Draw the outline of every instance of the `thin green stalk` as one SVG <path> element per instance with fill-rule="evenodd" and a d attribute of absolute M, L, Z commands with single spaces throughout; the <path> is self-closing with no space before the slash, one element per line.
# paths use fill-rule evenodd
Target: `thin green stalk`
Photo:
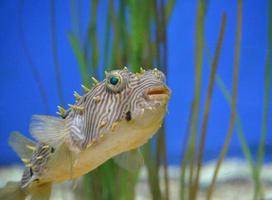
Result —
<path fill-rule="evenodd" d="M 162 28 L 160 25 L 160 15 L 158 7 L 157 2 L 158 1 L 154 0 L 152 1 L 152 5 L 154 10 L 154 16 L 155 14 L 154 18 L 156 31 L 155 29 L 155 54 L 156 62 L 158 63 L 156 63 L 159 67 L 162 64 L 160 58 L 161 60 L 160 49 L 160 44 Z"/>
<path fill-rule="evenodd" d="M 186 151 L 188 147 L 189 143 L 190 131 L 191 133 L 190 127 L 191 129 L 190 124 L 192 119 L 193 103 L 191 106 L 189 115 L 186 128 L 185 135 L 183 140 L 182 149 L 182 156 L 180 156 L 184 159 L 181 159 L 181 164 L 180 162 L 181 169 L 180 186 L 179 195 L 180 199 L 183 200 L 185 199 L 185 169 L 187 163 L 185 163 L 185 161 L 189 160 L 185 157 L 188 156 L 187 151 Z"/>
<path fill-rule="evenodd" d="M 258 183 L 255 185 L 254 198 L 255 199 L 262 198 L 263 195 L 261 189 L 261 177 L 260 179 L 261 174 L 265 151 L 265 145 L 267 137 L 268 122 L 269 118 L 269 116 L 268 118 L 270 108 L 271 100 L 270 101 L 271 96 L 270 91 L 271 93 L 271 86 L 272 74 L 271 76 L 272 69 L 271 71 L 272 65 L 271 61 L 272 51 L 272 4 L 270 1 L 269 4 L 269 20 L 268 27 L 269 25 L 268 32 L 268 48 L 267 52 L 264 79 L 265 80 L 264 85 L 264 92 L 265 90 L 264 97 L 263 118 L 262 123 L 261 136 L 258 150 L 256 166 L 257 176 Z"/>
<path fill-rule="evenodd" d="M 219 170 L 222 163 L 228 150 L 229 145 L 233 134 L 234 125 L 236 116 L 236 106 L 237 102 L 238 84 L 239 67 L 240 57 L 241 40 L 242 22 L 242 1 L 238 0 L 237 22 L 236 38 L 235 51 L 234 65 L 233 84 L 233 91 L 231 103 L 231 113 L 230 122 L 226 138 L 221 152 L 218 160 L 216 164 L 215 170 L 213 176 L 212 181 L 208 189 L 207 198 L 207 200 L 210 200 L 214 191 L 216 181 Z"/>
<path fill-rule="evenodd" d="M 156 147 L 157 145 L 156 152 L 156 164 L 158 167 L 158 171 L 160 168 L 162 162 L 163 170 L 163 178 L 165 189 L 165 191 L 163 197 L 165 200 L 169 199 L 169 181 L 168 170 L 167 161 L 165 139 L 165 128 L 164 123 L 157 134 L 157 142 Z"/>
<path fill-rule="evenodd" d="M 149 187 L 150 187 L 152 198 L 154 200 L 160 200 L 162 196 L 161 193 L 159 182 L 158 169 L 158 167 L 153 159 L 152 152 L 152 148 L 150 142 L 144 146 L 145 164 L 147 168 L 148 174 Z"/>
<path fill-rule="evenodd" d="M 186 182 L 185 178 L 186 180 L 186 169 L 188 164 L 189 158 L 188 158 L 189 156 L 188 151 L 189 143 L 188 143 L 187 142 L 187 146 L 185 151 L 184 154 L 181 164 L 181 169 L 180 186 L 180 200 L 184 200 L 187 199 L 186 186 L 187 186 Z M 189 142 L 190 136 L 189 138 L 188 136 L 188 142 Z M 190 117 L 190 121 L 192 118 L 193 117 Z M 191 129 L 188 130 L 191 132 Z M 193 103 L 194 105 L 194 102 Z"/>
<path fill-rule="evenodd" d="M 164 5 L 164 4 L 163 0 L 160 0 L 160 10 L 161 16 L 160 25 L 162 28 L 161 40 L 163 52 L 162 53 L 162 63 L 161 68 L 167 77 L 168 73 L 168 69 L 167 66 L 168 62 L 167 57 L 168 59 L 168 54 L 167 35 L 167 21 L 166 8 Z M 161 137 L 162 143 L 162 155 L 161 155 L 163 162 L 164 179 L 163 177 L 165 188 L 165 192 L 164 199 L 166 200 L 170 199 L 170 188 L 168 170 L 167 156 L 166 147 L 166 139 L 165 134 L 166 136 L 166 130 L 164 126 L 163 125 L 162 134 L 162 139 Z"/>
<path fill-rule="evenodd" d="M 105 28 L 104 44 L 103 53 L 103 59 L 104 57 L 103 64 L 104 68 L 107 68 L 109 64 L 110 45 L 110 29 L 111 25 L 110 20 L 110 11 L 109 13 L 110 5 L 108 1 L 107 16 Z"/>
<path fill-rule="evenodd" d="M 165 7 L 165 21 L 167 25 L 170 18 L 176 3 L 176 0 L 168 0 Z"/>
<path fill-rule="evenodd" d="M 120 48 L 119 48 L 121 52 L 120 51 L 121 57 L 121 61 L 122 65 L 124 65 L 128 64 L 128 54 L 127 56 L 128 48 L 128 33 L 126 29 L 126 18 L 125 14 L 128 2 L 129 1 L 124 0 L 120 0 L 119 13 L 118 19 L 120 22 L 120 27 L 119 25 L 120 33 Z"/>
<path fill-rule="evenodd" d="M 256 181 L 256 177 L 255 168 L 252 156 L 251 155 L 250 149 L 246 140 L 244 131 L 243 129 L 241 120 L 239 115 L 236 111 L 235 124 L 237 131 L 238 138 L 242 148 L 243 153 L 250 167 L 251 167 L 252 177 L 254 180 L 255 183 Z M 221 77 L 217 73 L 216 78 L 216 82 L 224 97 L 229 105 L 231 105 L 231 95 L 223 81 Z M 207 52 L 207 56 L 209 61 L 211 60 L 208 47 L 206 46 L 205 52 Z"/>
<path fill-rule="evenodd" d="M 192 185 L 194 174 L 194 164 L 195 150 L 196 138 L 198 126 L 199 114 L 200 98 L 201 94 L 202 72 L 203 57 L 204 35 L 204 29 L 205 5 L 205 1 L 203 0 L 199 0 L 198 5 L 197 17 L 196 22 L 196 54 L 195 75 L 195 82 L 193 111 L 191 125 L 191 136 L 189 142 L 188 156 L 189 162 L 189 186 L 193 186 Z M 190 189 L 189 195 L 189 199 L 190 199 L 192 195 L 192 191 Z"/>
<path fill-rule="evenodd" d="M 98 68 L 99 52 L 97 34 L 97 16 L 98 0 L 91 0 L 90 7 L 91 17 L 88 28 L 88 42 L 90 42 L 91 56 L 91 66 L 93 70 L 94 75 L 97 76 L 98 74 Z"/>
<path fill-rule="evenodd" d="M 27 43 L 23 27 L 23 16 L 24 0 L 20 1 L 18 13 L 18 21 L 19 39 L 22 46 L 23 51 L 26 57 L 27 61 L 29 65 L 28 66 L 32 74 L 33 78 L 36 83 L 45 111 L 45 112 L 49 114 L 50 110 L 48 99 L 44 85 L 42 81 L 41 76 L 36 65 L 35 64 L 33 60 L 28 46 Z"/>
<path fill-rule="evenodd" d="M 162 156 L 161 154 L 163 161 L 163 173 L 164 171 L 163 177 L 165 188 L 165 194 L 164 196 L 166 200 L 170 199 L 170 187 L 168 171 L 168 163 L 166 147 L 166 139 L 165 134 L 166 136 L 166 132 L 165 128 L 163 129 L 162 140 L 163 142 L 162 143 L 163 147 L 162 145 Z"/>
<path fill-rule="evenodd" d="M 122 66 L 121 59 L 121 53 L 119 48 L 120 42 L 120 30 L 119 26 L 120 26 L 118 18 L 115 13 L 114 5 L 113 1 L 109 1 L 110 7 L 109 9 L 111 21 L 112 21 L 112 26 L 114 34 L 113 38 L 112 47 L 113 51 L 112 52 L 111 63 L 115 66 L 120 67 Z"/>
<path fill-rule="evenodd" d="M 197 195 L 199 187 L 199 179 L 201 171 L 203 156 L 203 155 L 205 148 L 206 137 L 208 124 L 209 115 L 214 85 L 216 74 L 217 69 L 223 41 L 226 24 L 227 17 L 225 13 L 224 13 L 221 20 L 221 25 L 220 30 L 219 37 L 217 41 L 217 44 L 212 64 L 212 68 L 209 80 L 207 95 L 205 102 L 204 112 L 203 117 L 203 121 L 201 131 L 200 142 L 198 154 L 196 176 L 192 191 L 192 200 L 195 200 L 197 197 Z"/>
<path fill-rule="evenodd" d="M 80 15 L 82 11 L 81 7 L 82 1 L 83 0 L 70 0 L 70 9 L 72 25 L 72 31 L 76 38 L 80 38 L 81 36 L 81 27 L 82 29 L 81 15 Z"/>
<path fill-rule="evenodd" d="M 145 28 L 147 27 L 148 21 L 146 21 L 145 15 L 147 15 L 149 11 L 148 9 L 149 9 L 145 4 L 146 1 L 142 0 L 129 0 L 129 11 L 130 15 L 129 17 L 131 29 L 131 37 L 130 41 L 131 47 L 131 54 L 130 56 L 131 64 L 133 71 L 137 71 L 135 69 L 142 65 L 141 61 L 143 60 L 143 52 L 144 40 L 141 38 L 144 36 Z"/>
<path fill-rule="evenodd" d="M 69 33 L 68 36 L 68 38 L 73 50 L 78 62 L 80 70 L 80 72 L 84 85 L 89 85 L 89 80 L 87 68 L 87 64 L 84 57 L 83 53 L 81 51 L 79 42 L 77 38 L 71 33 Z"/>
<path fill-rule="evenodd" d="M 55 0 L 51 0 L 50 3 L 51 24 L 52 49 L 54 63 L 55 69 L 55 74 L 57 85 L 57 90 L 60 103 L 63 107 L 65 103 L 64 100 L 62 87 L 61 74 L 61 68 L 59 60 L 58 51 L 57 39 L 56 20 L 56 15 Z"/>
<path fill-rule="evenodd" d="M 154 11 L 155 16 L 154 18 L 156 30 L 155 32 L 156 52 L 155 57 L 156 62 L 161 70 L 167 75 L 167 51 L 166 30 L 166 24 L 165 7 L 163 1 L 161 0 L 158 2 L 154 0 L 152 3 Z M 163 169 L 163 178 L 165 189 L 164 196 L 163 194 L 163 199 L 168 200 L 169 198 L 169 180 L 167 162 L 165 134 L 166 134 L 164 124 L 158 133 L 156 155 L 157 153 L 157 164 L 159 168 L 161 163 L 162 163 Z"/>

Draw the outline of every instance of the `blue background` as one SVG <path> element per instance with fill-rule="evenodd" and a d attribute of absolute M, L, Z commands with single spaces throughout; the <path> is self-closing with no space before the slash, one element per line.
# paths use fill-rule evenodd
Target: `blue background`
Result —
<path fill-rule="evenodd" d="M 19 18 L 19 1 L 2 0 L 0 4 L 0 22 L 1 26 L 0 37 L 0 90 L 1 94 L 0 103 L 0 164 L 8 164 L 20 161 L 7 143 L 9 133 L 14 130 L 19 130 L 29 137 L 28 126 L 32 114 L 46 114 L 36 83 L 33 78 L 20 37 L 19 24 L 21 20 L 29 52 L 38 69 L 45 87 L 50 106 L 50 114 L 55 114 L 59 100 L 57 94 L 54 66 L 53 62 L 50 19 L 50 1 L 42 1 L 28 0 L 23 7 L 23 18 Z M 179 163 L 183 146 L 191 103 L 193 98 L 194 74 L 195 20 L 197 5 L 197 1 L 189 0 L 177 0 L 167 29 L 168 49 L 168 82 L 173 93 L 166 122 L 167 132 L 167 147 L 170 163 Z M 243 5 L 242 41 L 238 98 L 238 112 L 241 118 L 246 137 L 252 152 L 256 153 L 260 137 L 263 107 L 264 87 L 264 69 L 267 51 L 268 35 L 268 1 L 246 0 Z M 219 65 L 218 72 L 231 92 L 236 24 L 236 17 L 237 5 L 236 1 L 220 1 L 210 0 L 208 6 L 207 15 L 205 19 L 205 34 L 206 44 L 213 55 L 216 44 L 222 14 L 225 10 L 228 18 L 226 32 Z M 73 102 L 73 90 L 81 91 L 80 87 L 81 81 L 77 62 L 66 35 L 74 29 L 71 17 L 70 1 L 64 1 L 56 0 L 57 22 L 57 39 L 59 58 L 61 67 L 63 92 L 66 103 Z M 230 109 L 219 88 L 215 85 L 209 122 L 205 160 L 216 159 L 223 143 L 229 123 Z M 99 43 L 103 38 L 104 25 L 107 19 L 103 11 L 107 8 L 105 3 L 100 3 L 98 15 L 98 31 Z M 209 61 L 206 55 L 204 59 L 201 110 L 203 106 L 210 70 Z M 82 30 L 79 34 L 84 36 L 89 18 L 89 1 L 82 1 Z M 266 144 L 267 152 L 266 161 L 271 161 L 272 139 L 272 113 L 270 107 L 268 136 Z M 234 156 L 243 157 L 239 141 L 235 133 L 227 156 Z"/>

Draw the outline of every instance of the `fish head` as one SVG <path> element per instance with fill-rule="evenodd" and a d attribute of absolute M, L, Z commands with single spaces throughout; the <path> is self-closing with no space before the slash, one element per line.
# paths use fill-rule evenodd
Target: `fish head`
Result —
<path fill-rule="evenodd" d="M 148 126 L 152 121 L 161 120 L 166 112 L 168 101 L 171 94 L 170 90 L 165 83 L 165 77 L 164 73 L 157 69 L 149 70 L 141 70 L 141 73 L 135 73 L 128 71 L 126 68 L 122 70 L 114 70 L 110 72 L 106 73 L 106 77 L 104 83 L 107 89 L 106 92 L 110 94 L 111 98 L 111 105 L 113 109 L 109 118 L 116 119 L 115 114 L 118 113 L 120 114 L 118 120 L 125 120 L 128 122 L 138 123 L 138 125 L 144 126 Z"/>
<path fill-rule="evenodd" d="M 165 75 L 159 69 L 147 70 L 148 71 L 143 70 L 139 73 L 130 72 L 127 68 L 120 70 L 113 70 L 109 72 L 105 72 L 105 78 L 100 82 L 94 81 L 96 82 L 94 87 L 78 101 L 75 108 L 83 108 L 81 109 L 72 111 L 69 117 L 73 119 L 71 124 L 77 127 L 72 130 L 80 130 L 79 134 L 73 134 L 77 137 L 80 133 L 84 133 L 84 142 L 83 147 L 87 145 L 101 136 L 105 135 L 110 132 L 119 131 L 128 131 L 132 129 L 140 131 L 144 128 L 146 130 L 153 125 L 152 131 L 159 128 L 163 120 L 165 114 L 167 110 L 167 106 L 171 93 L 165 82 Z"/>

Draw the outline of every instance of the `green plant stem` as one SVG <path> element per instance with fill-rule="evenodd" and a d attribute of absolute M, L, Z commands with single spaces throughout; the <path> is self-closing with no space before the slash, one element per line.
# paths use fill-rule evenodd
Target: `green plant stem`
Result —
<path fill-rule="evenodd" d="M 155 9 L 155 24 L 156 30 L 155 37 L 157 53 L 156 54 L 156 61 L 158 64 L 161 70 L 167 75 L 167 55 L 166 26 L 166 22 L 165 8 L 164 4 L 162 0 L 160 0 L 159 3 L 155 1 L 153 1 L 153 5 Z M 169 195 L 169 183 L 168 168 L 167 163 L 166 142 L 166 138 L 165 136 L 166 132 L 164 124 L 158 133 L 157 144 L 157 164 L 159 167 L 162 160 L 163 172 L 163 178 L 165 189 L 163 199 L 167 200 L 170 198 Z"/>
<path fill-rule="evenodd" d="M 121 0 L 120 3 L 119 14 L 118 19 L 120 22 L 120 27 L 119 25 L 120 33 L 120 48 L 119 48 L 121 52 L 120 51 L 121 56 L 121 60 L 122 66 L 128 64 L 128 57 L 127 52 L 129 52 L 128 45 L 128 33 L 126 29 L 126 14 L 125 16 L 126 9 L 128 6 L 128 1 L 126 0 Z"/>
<path fill-rule="evenodd" d="M 88 28 L 88 41 L 90 42 L 91 56 L 91 64 L 93 71 L 93 73 L 96 77 L 98 74 L 98 68 L 99 52 L 97 34 L 97 16 L 98 0 L 91 0 L 90 7 L 91 17 Z M 87 63 L 87 60 L 86 61 Z"/>
<path fill-rule="evenodd" d="M 159 184 L 158 167 L 154 161 L 152 157 L 152 150 L 150 142 L 144 146 L 145 159 L 145 163 L 147 168 L 148 174 L 148 178 L 150 190 L 152 197 L 153 200 L 160 200 L 162 196 Z"/>
<path fill-rule="evenodd" d="M 81 6 L 82 8 L 82 0 L 70 0 L 70 9 L 72 25 L 72 31 L 76 38 L 80 38 L 81 35 L 82 23 L 80 19 L 81 19 L 81 15 L 80 15 L 82 11 Z"/>
<path fill-rule="evenodd" d="M 194 175 L 194 166 L 195 148 L 197 131 L 198 127 L 199 113 L 200 100 L 201 94 L 202 72 L 203 57 L 204 31 L 205 1 L 201 0 L 199 0 L 198 7 L 196 23 L 197 30 L 196 33 L 196 54 L 195 75 L 195 82 L 193 111 L 192 115 L 191 128 L 191 136 L 189 141 L 188 158 L 190 159 L 189 164 L 189 185 L 191 188 L 192 184 Z M 192 191 L 190 187 L 189 195 L 189 199 L 190 199 L 192 195 Z"/>
<path fill-rule="evenodd" d="M 271 76 L 272 69 L 271 71 L 272 65 L 271 61 L 272 53 L 272 4 L 269 0 L 269 11 L 268 38 L 268 48 L 267 52 L 265 69 L 264 80 L 264 99 L 263 116 L 260 142 L 259 145 L 257 156 L 256 168 L 257 176 L 257 181 L 259 181 L 255 184 L 254 199 L 256 200 L 260 198 L 263 196 L 261 188 L 261 174 L 265 151 L 265 145 L 267 137 L 268 122 L 269 118 L 269 116 L 268 118 L 270 108 L 271 100 L 270 101 L 271 93 L 270 95 L 271 87 L 272 74 Z"/>
<path fill-rule="evenodd" d="M 112 24 L 112 26 L 114 34 L 112 45 L 113 45 L 112 49 L 113 49 L 112 53 L 111 62 L 114 66 L 122 66 L 121 59 L 121 52 L 119 48 L 120 42 L 120 26 L 118 18 L 115 13 L 114 6 L 114 5 L 113 1 L 109 1 L 109 11 Z"/>
<path fill-rule="evenodd" d="M 29 65 L 28 65 L 31 72 L 34 80 L 37 86 L 42 102 L 43 105 L 46 113 L 49 114 L 50 110 L 48 99 L 44 85 L 42 81 L 41 76 L 36 65 L 35 64 L 32 58 L 29 47 L 28 47 L 23 27 L 23 16 L 24 0 L 23 0 L 21 1 L 20 2 L 18 12 L 18 23 L 19 39 L 22 46 L 23 51 L 26 57 L 27 61 Z"/>
<path fill-rule="evenodd" d="M 194 162 L 195 150 L 196 136 L 198 127 L 199 109 L 201 91 L 202 73 L 203 54 L 204 32 L 204 28 L 205 6 L 205 0 L 199 0 L 198 5 L 196 21 L 196 45 L 195 49 L 196 53 L 196 57 L 195 72 L 194 99 L 192 103 L 192 112 L 190 124 L 190 135 L 188 139 L 188 145 L 185 152 L 182 163 L 181 170 L 181 178 L 180 199 L 185 200 L 185 180 L 186 168 L 189 162 L 189 189 L 192 184 L 194 175 Z M 190 199 L 192 195 L 192 191 L 190 189 L 188 198 Z"/>
<path fill-rule="evenodd" d="M 181 171 L 180 184 L 180 188 L 179 193 L 180 199 L 184 200 L 185 198 L 185 169 L 186 165 L 185 161 L 188 160 L 184 158 L 187 156 L 187 152 L 186 150 L 188 147 L 188 143 L 190 135 L 191 130 L 190 129 L 190 125 L 192 118 L 193 103 L 190 107 L 190 110 L 188 119 L 186 127 L 185 134 L 183 141 L 182 150 L 182 157 L 180 167 L 181 165 Z"/>
<path fill-rule="evenodd" d="M 208 124 L 209 114 L 210 109 L 213 90 L 216 74 L 217 69 L 223 41 L 226 24 L 227 17 L 225 13 L 224 13 L 221 20 L 221 25 L 220 30 L 219 37 L 217 41 L 217 44 L 212 65 L 212 69 L 209 80 L 207 95 L 205 102 L 205 104 L 203 120 L 201 131 L 200 142 L 198 154 L 197 164 L 197 168 L 195 181 L 193 186 L 192 199 L 193 200 L 197 199 L 197 195 L 199 187 L 199 178 L 201 170 L 202 165 L 203 155 L 205 148 L 206 137 Z"/>
<path fill-rule="evenodd" d="M 109 8 L 110 10 L 110 5 L 108 2 L 107 15 L 107 16 L 105 28 L 104 44 L 103 53 L 103 59 L 104 57 L 103 64 L 104 68 L 107 68 L 110 63 L 109 64 L 110 57 L 109 59 L 110 45 L 110 29 L 111 25 L 110 20 L 110 15 Z"/>
<path fill-rule="evenodd" d="M 166 5 L 165 8 L 165 21 L 167 25 L 168 23 L 170 18 L 173 12 L 174 6 L 175 8 L 176 0 L 168 0 Z"/>
<path fill-rule="evenodd" d="M 73 50 L 78 62 L 80 70 L 80 72 L 84 85 L 89 85 L 89 79 L 88 75 L 87 64 L 85 60 L 84 56 L 80 49 L 80 45 L 78 39 L 71 33 L 69 33 L 68 36 L 68 38 Z"/>
<path fill-rule="evenodd" d="M 237 131 L 238 138 L 242 148 L 243 153 L 251 169 L 252 174 L 252 178 L 253 178 L 255 183 L 257 182 L 256 177 L 256 172 L 252 156 L 251 155 L 250 149 L 246 140 L 244 131 L 243 129 L 241 120 L 238 113 L 236 111 L 235 123 Z M 224 97 L 229 105 L 231 105 L 231 95 L 229 91 L 227 90 L 226 86 L 223 81 L 221 77 L 217 74 L 216 77 L 216 82 Z M 207 56 L 209 61 L 211 60 L 209 52 L 209 49 L 206 45 L 206 49 L 205 52 L 207 52 Z"/>
<path fill-rule="evenodd" d="M 62 87 L 61 74 L 61 68 L 59 60 L 58 51 L 57 39 L 56 20 L 56 15 L 55 0 L 51 0 L 50 3 L 51 24 L 51 28 L 52 46 L 53 57 L 55 69 L 55 76 L 56 78 L 58 95 L 60 102 L 60 103 L 63 107 L 65 103 L 64 100 Z"/>
<path fill-rule="evenodd" d="M 211 200 L 212 196 L 214 190 L 217 177 L 220 167 L 224 159 L 228 149 L 233 133 L 234 126 L 236 115 L 237 94 L 238 92 L 238 81 L 239 69 L 240 55 L 241 39 L 242 19 L 242 1 L 238 0 L 237 24 L 236 37 L 235 52 L 234 65 L 233 86 L 233 91 L 231 103 L 231 113 L 230 122 L 226 138 L 221 152 L 218 160 L 216 164 L 215 170 L 212 179 L 212 181 L 208 189 L 207 198 L 207 200 Z"/>

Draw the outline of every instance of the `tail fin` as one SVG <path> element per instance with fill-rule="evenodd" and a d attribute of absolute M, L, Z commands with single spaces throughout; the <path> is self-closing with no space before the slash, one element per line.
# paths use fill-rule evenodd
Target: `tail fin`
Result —
<path fill-rule="evenodd" d="M 21 189 L 19 182 L 8 182 L 5 187 L 1 188 L 0 189 L 0 200 L 25 200 L 27 194 L 24 193 Z"/>

